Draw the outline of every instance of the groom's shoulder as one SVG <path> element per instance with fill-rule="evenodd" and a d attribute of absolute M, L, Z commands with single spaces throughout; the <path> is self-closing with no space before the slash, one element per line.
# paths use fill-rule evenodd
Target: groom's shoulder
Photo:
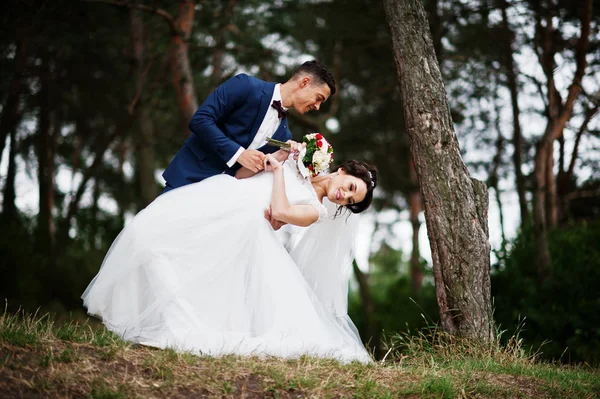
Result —
<path fill-rule="evenodd" d="M 227 80 L 223 85 L 229 93 L 237 93 L 237 95 L 246 98 L 250 96 L 258 98 L 269 91 L 270 86 L 274 87 L 274 83 L 270 83 L 244 73 L 239 74 L 234 76 Z"/>
<path fill-rule="evenodd" d="M 257 87 L 261 87 L 268 83 L 267 82 L 245 73 L 240 73 L 231 78 L 237 80 L 238 82 L 246 84 Z"/>

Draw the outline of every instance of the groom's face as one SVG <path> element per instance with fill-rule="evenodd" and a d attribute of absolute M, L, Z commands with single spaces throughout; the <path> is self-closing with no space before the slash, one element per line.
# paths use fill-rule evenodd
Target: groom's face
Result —
<path fill-rule="evenodd" d="M 319 110 L 320 106 L 327 100 L 331 92 L 329 87 L 326 83 L 320 84 L 316 84 L 309 76 L 301 80 L 299 84 L 299 90 L 297 91 L 296 100 L 293 107 L 298 113 L 303 114 L 312 110 Z"/>

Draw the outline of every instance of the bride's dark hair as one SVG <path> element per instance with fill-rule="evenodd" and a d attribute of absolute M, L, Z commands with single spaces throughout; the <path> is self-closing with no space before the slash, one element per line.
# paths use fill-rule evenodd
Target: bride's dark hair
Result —
<path fill-rule="evenodd" d="M 351 160 L 339 165 L 339 168 L 343 169 L 346 173 L 360 179 L 366 183 L 367 191 L 365 197 L 361 202 L 345 205 L 345 207 L 353 213 L 360 213 L 367 209 L 371 204 L 373 197 L 373 191 L 377 185 L 378 179 L 378 169 L 374 166 L 362 161 Z"/>

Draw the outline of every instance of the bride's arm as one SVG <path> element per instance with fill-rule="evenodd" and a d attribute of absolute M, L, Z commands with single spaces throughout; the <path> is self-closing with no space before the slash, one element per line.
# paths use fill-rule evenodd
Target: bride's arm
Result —
<path fill-rule="evenodd" d="M 260 173 L 251 170 L 245 167 L 242 167 L 236 171 L 235 176 L 238 179 L 242 179 L 251 177 L 258 173 Z M 282 162 L 286 160 L 289 154 L 289 151 L 282 149 L 279 150 L 272 154 L 279 162 Z"/>
<path fill-rule="evenodd" d="M 243 179 L 248 178 L 254 176 L 254 175 L 259 172 L 255 172 L 245 167 L 241 167 L 241 168 L 237 170 L 235 174 L 235 178 L 239 179 Z"/>
<path fill-rule="evenodd" d="M 265 159 L 265 170 L 272 170 L 274 175 L 271 205 L 271 210 L 273 218 L 286 223 L 304 227 L 308 226 L 317 221 L 319 217 L 319 213 L 316 207 L 311 205 L 290 205 L 285 192 L 285 185 L 283 169 L 280 163 L 276 161 L 269 154 Z M 271 161 L 270 165 L 266 165 L 267 161 Z"/>

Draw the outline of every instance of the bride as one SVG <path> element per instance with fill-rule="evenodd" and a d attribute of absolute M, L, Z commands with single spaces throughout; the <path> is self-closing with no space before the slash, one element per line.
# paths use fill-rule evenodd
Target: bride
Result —
<path fill-rule="evenodd" d="M 347 287 L 353 247 L 350 217 L 332 214 L 344 207 L 354 213 L 362 212 L 370 205 L 377 177 L 376 169 L 363 162 L 350 161 L 341 165 L 337 172 L 308 179 L 302 178 L 292 157 L 281 165 L 271 154 L 265 157 L 265 171 L 245 180 L 220 175 L 163 194 L 138 214 L 122 231 L 111 246 L 97 275 L 88 286 L 82 297 L 89 313 L 101 318 L 106 327 L 126 340 L 146 345 L 214 356 L 230 354 L 292 358 L 304 355 L 335 358 L 345 362 L 354 361 L 369 362 L 370 358 L 347 314 Z M 286 249 L 263 214 L 270 204 L 273 217 L 290 225 L 303 226 Z M 334 207 L 329 212 L 323 203 L 329 203 Z"/>

